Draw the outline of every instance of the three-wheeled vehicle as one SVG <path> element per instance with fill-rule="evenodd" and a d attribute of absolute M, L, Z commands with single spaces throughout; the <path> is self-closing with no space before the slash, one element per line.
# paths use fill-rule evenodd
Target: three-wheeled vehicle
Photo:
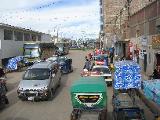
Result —
<path fill-rule="evenodd" d="M 135 94 L 134 89 L 129 89 L 131 90 L 114 90 L 113 95 L 112 104 L 113 102 L 113 120 L 129 120 L 133 119 L 140 120 L 145 120 L 144 111 L 144 110 L 140 108 L 140 107 L 136 105 L 135 98 Z"/>
<path fill-rule="evenodd" d="M 107 87 L 105 81 L 103 77 L 81 77 L 80 79 L 75 81 L 72 85 L 70 90 L 71 98 L 73 109 L 72 113 L 71 114 L 71 120 L 106 120 L 107 112 Z"/>
<path fill-rule="evenodd" d="M 73 71 L 72 60 L 72 59 L 65 56 L 61 56 L 60 58 L 59 56 L 59 61 L 58 62 L 60 66 L 60 68 L 63 74 L 64 73 L 69 73 Z"/>

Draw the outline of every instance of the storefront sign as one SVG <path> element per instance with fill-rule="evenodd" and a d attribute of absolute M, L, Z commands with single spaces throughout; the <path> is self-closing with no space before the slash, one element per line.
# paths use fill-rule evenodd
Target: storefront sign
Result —
<path fill-rule="evenodd" d="M 156 36 L 152 36 L 152 48 L 155 49 L 160 49 L 160 35 L 154 35 Z"/>

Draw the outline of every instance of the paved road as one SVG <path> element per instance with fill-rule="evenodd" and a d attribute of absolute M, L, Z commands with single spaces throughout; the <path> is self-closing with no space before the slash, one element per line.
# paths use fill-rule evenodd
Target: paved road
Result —
<path fill-rule="evenodd" d="M 70 53 L 71 54 L 67 55 L 73 59 L 73 65 L 74 69 L 73 73 L 67 74 L 62 76 L 62 83 L 60 88 L 56 91 L 56 95 L 52 101 L 35 102 L 25 101 L 23 102 L 17 98 L 16 89 L 17 91 L 17 86 L 23 74 L 23 72 L 18 72 L 10 73 L 7 75 L 8 79 L 7 83 L 9 90 L 9 92 L 7 93 L 10 103 L 6 108 L 0 111 L 0 120 L 70 120 L 70 114 L 72 110 L 69 91 L 72 82 L 80 77 L 80 73 L 83 67 L 84 63 L 84 58 L 87 53 L 83 51 L 70 51 Z M 108 92 L 108 119 L 111 120 L 112 116 L 112 104 L 111 100 L 113 92 L 111 87 L 109 87 Z"/>

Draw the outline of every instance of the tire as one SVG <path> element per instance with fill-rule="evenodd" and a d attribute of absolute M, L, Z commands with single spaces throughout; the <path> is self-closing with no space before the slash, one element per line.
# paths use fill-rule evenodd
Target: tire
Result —
<path fill-rule="evenodd" d="M 107 118 L 107 112 L 106 111 L 102 111 L 102 113 L 100 115 L 100 120 L 106 120 Z"/>
<path fill-rule="evenodd" d="M 52 100 L 53 96 L 53 90 L 49 90 L 48 93 L 47 98 L 46 96 L 46 101 Z"/>
<path fill-rule="evenodd" d="M 5 96 L 2 96 L 1 99 L 1 103 L 0 108 L 4 108 L 6 103 L 6 101 Z"/>
<path fill-rule="evenodd" d="M 9 104 L 9 101 L 7 97 L 5 97 L 5 104 Z"/>
<path fill-rule="evenodd" d="M 6 93 L 8 90 L 7 86 L 5 85 L 4 84 L 5 88 Z"/>

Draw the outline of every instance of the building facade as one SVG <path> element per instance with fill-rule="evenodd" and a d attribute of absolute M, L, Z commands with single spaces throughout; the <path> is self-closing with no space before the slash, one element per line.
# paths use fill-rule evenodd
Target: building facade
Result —
<path fill-rule="evenodd" d="M 151 75 L 154 69 L 157 68 L 160 73 L 160 1 L 158 0 L 106 0 L 102 0 L 104 13 L 104 19 L 103 17 L 104 23 L 104 31 L 106 39 L 103 39 L 106 40 L 108 44 L 109 43 L 114 44 L 116 54 L 122 57 L 123 56 L 128 57 L 126 56 L 131 56 L 141 65 L 143 72 L 147 75 Z M 110 46 L 109 44 L 107 45 Z"/>
<path fill-rule="evenodd" d="M 44 41 L 48 40 L 49 41 L 51 37 L 50 35 L 35 31 L 18 27 L 13 26 L 6 24 L 2 24 L 1 22 L 0 27 L 0 63 L 1 65 L 5 65 L 7 63 L 8 59 L 15 56 L 19 56 L 23 55 L 23 45 L 25 42 L 36 41 Z"/>
<path fill-rule="evenodd" d="M 110 33 L 110 39 L 108 38 L 106 39 L 115 45 L 115 52 L 120 56 L 126 56 L 124 57 L 130 56 L 139 63 L 142 67 L 143 72 L 147 74 L 147 75 L 151 75 L 154 69 L 157 68 L 160 73 L 160 0 L 103 0 L 104 14 L 104 25 L 105 35 L 106 35 Z M 116 36 L 114 40 L 112 36 Z"/>
<path fill-rule="evenodd" d="M 130 18 L 129 23 L 128 33 L 127 33 L 129 37 L 128 37 L 130 40 L 131 45 L 132 43 L 132 50 L 129 51 L 133 54 L 131 55 L 138 57 L 139 57 L 139 62 L 143 69 L 144 73 L 148 74 L 146 75 L 151 75 L 154 69 L 155 69 L 156 67 L 160 74 L 160 1 L 158 0 L 153 0 L 142 4 L 142 8 L 133 13 Z M 137 55 L 134 51 L 138 51 L 138 56 Z M 138 3 L 132 2 L 134 3 L 131 3 L 136 5 Z M 132 4 L 131 8 L 133 6 Z"/>

